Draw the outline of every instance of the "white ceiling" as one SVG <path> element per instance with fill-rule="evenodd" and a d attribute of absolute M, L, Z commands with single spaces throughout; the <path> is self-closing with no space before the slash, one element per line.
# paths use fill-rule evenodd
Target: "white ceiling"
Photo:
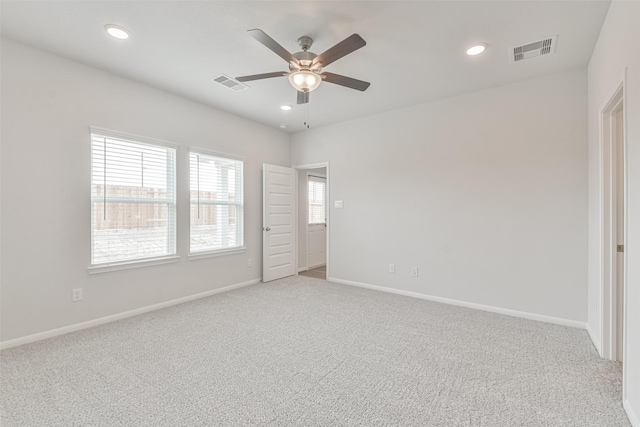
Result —
<path fill-rule="evenodd" d="M 1 3 L 1 28 L 2 36 L 101 68 L 250 119 L 275 127 L 286 123 L 288 132 L 301 130 L 307 114 L 313 127 L 409 106 L 468 92 L 586 66 L 608 9 L 609 1 L 383 1 L 323 2 L 291 1 L 6 1 Z M 369 89 L 364 93 L 325 82 L 312 94 L 309 106 L 296 106 L 296 93 L 285 77 L 249 82 L 249 90 L 234 92 L 209 80 L 221 73 L 234 77 L 245 75 L 287 70 L 287 63 L 247 34 L 246 29 L 260 28 L 291 52 L 299 51 L 296 39 L 305 34 L 316 41 L 310 50 L 318 54 L 355 32 L 368 41 L 365 47 L 329 65 L 325 70 L 371 82 Z M 541 39 L 558 34 L 556 54 L 516 63 L 509 62 L 508 48 Z M 131 39 L 118 42 L 103 31 L 106 23 L 125 26 L 131 33 Z M 477 57 L 467 57 L 465 49 L 475 42 L 489 43 L 488 51 Z M 282 112 L 278 107 L 282 104 L 294 105 L 291 112 Z"/>

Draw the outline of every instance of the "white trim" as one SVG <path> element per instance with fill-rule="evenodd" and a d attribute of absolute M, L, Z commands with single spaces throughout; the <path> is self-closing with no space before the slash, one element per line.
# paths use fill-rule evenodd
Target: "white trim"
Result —
<path fill-rule="evenodd" d="M 177 255 L 170 255 L 172 256 L 167 256 L 155 258 L 150 258 L 131 261 L 127 261 L 88 266 L 87 270 L 89 274 L 96 274 L 114 271 L 138 268 L 164 264 L 174 263 L 179 261 L 181 257 Z"/>
<path fill-rule="evenodd" d="M 195 147 L 193 146 L 189 146 L 189 152 L 205 155 L 223 158 L 239 161 L 245 162 L 245 158 L 241 156 L 237 155 L 219 152 L 207 149 Z"/>
<path fill-rule="evenodd" d="M 600 171 L 599 178 L 600 200 L 600 285 L 600 327 L 601 331 L 600 342 L 601 357 L 613 360 L 617 360 L 616 329 L 617 291 L 617 271 L 616 260 L 617 252 L 615 248 L 617 230 L 616 225 L 617 217 L 615 204 L 614 183 L 617 165 L 617 157 L 612 134 L 611 121 L 611 114 L 621 106 L 626 106 L 626 68 L 611 97 L 600 111 L 599 116 L 599 161 Z M 625 175 L 624 214 L 624 228 L 625 234 L 622 241 L 627 242 L 628 200 L 626 192 L 627 175 Z M 624 151 L 624 161 L 627 162 L 626 147 L 626 107 L 623 107 L 624 121 L 623 137 Z M 624 253 L 623 293 L 626 288 L 626 271 L 628 262 L 626 253 Z M 623 397 L 625 394 L 624 368 L 623 364 Z"/>
<path fill-rule="evenodd" d="M 225 256 L 235 254 L 242 253 L 246 252 L 246 247 L 243 246 L 241 247 L 227 249 L 223 249 L 214 251 L 207 251 L 199 253 L 193 253 L 188 255 L 188 259 L 191 261 L 205 258 Z"/>
<path fill-rule="evenodd" d="M 310 270 L 309 269 L 308 267 L 302 267 L 298 269 L 298 273 L 306 271 Z"/>
<path fill-rule="evenodd" d="M 600 345 L 600 340 L 595 338 L 597 337 L 596 336 L 589 324 L 587 321 L 586 326 L 586 328 L 585 328 L 590 338 L 600 357 L 602 357 L 602 353 Z"/>
<path fill-rule="evenodd" d="M 229 291 L 235 289 L 260 283 L 260 279 L 254 279 L 249 281 L 239 283 L 216 289 L 147 306 L 79 323 L 39 333 L 2 342 L 0 342 L 0 349 L 5 349 L 22 345 L 54 337 L 81 330 L 142 314 L 175 305 Z"/>
<path fill-rule="evenodd" d="M 631 405 L 628 400 L 624 400 L 623 403 L 623 407 L 632 426 L 635 427 L 640 427 L 640 419 L 635 413 Z"/>
<path fill-rule="evenodd" d="M 293 166 L 294 169 L 298 169 L 303 170 L 312 169 L 327 168 L 327 174 L 328 176 L 328 172 L 329 162 L 321 162 L 317 163 L 307 164 Z"/>
<path fill-rule="evenodd" d="M 623 107 L 623 135 L 624 187 L 625 191 L 624 196 L 624 230 L 623 243 L 627 245 L 628 240 L 629 220 L 629 195 L 628 190 L 629 186 L 628 145 L 627 131 L 628 127 L 627 84 L 628 67 L 624 67 L 622 87 L 623 91 L 622 97 Z M 628 358 L 628 338 L 627 334 L 628 328 L 629 298 L 627 297 L 628 293 L 628 269 L 629 263 L 627 247 L 623 254 L 623 316 L 622 320 L 623 324 L 623 344 L 622 348 L 623 374 L 622 382 L 623 390 L 623 405 L 627 398 L 627 393 L 629 381 L 628 372 L 628 363 L 624 363 Z M 640 423 L 636 415 L 631 408 L 628 402 L 629 409 L 628 414 L 633 414 L 635 427 L 640 427 Z"/>
<path fill-rule="evenodd" d="M 414 292 L 385 287 L 331 277 L 328 277 L 327 281 L 353 286 L 359 287 L 406 296 L 421 299 L 452 305 L 496 313 L 521 318 L 577 328 L 586 329 L 586 322 L 579 321 L 525 312 L 480 304 L 453 299 L 435 296 Z"/>
<path fill-rule="evenodd" d="M 121 139 L 133 142 L 137 142 L 145 144 L 157 145 L 177 150 L 179 148 L 179 144 L 167 141 L 140 135 L 126 133 L 98 127 L 94 126 L 89 127 L 91 134 L 96 134 L 107 137 L 111 137 L 115 139 Z"/>

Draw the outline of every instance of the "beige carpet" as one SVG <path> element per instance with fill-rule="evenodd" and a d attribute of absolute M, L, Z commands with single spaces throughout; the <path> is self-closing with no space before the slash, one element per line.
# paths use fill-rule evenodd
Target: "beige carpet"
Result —
<path fill-rule="evenodd" d="M 599 358 L 585 331 L 336 284 L 301 276 L 251 286 L 86 330 L 1 352 L 1 426 L 505 426 L 629 426 L 621 405 L 621 365 Z"/>

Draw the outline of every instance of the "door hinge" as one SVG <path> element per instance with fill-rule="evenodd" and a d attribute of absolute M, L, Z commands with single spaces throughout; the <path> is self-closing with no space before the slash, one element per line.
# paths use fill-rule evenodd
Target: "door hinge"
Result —
<path fill-rule="evenodd" d="M 617 252 L 624 252 L 624 245 L 617 245 Z"/>

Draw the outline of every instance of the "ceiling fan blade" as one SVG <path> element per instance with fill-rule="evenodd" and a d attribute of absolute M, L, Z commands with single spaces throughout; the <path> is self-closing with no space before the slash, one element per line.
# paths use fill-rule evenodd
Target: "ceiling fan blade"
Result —
<path fill-rule="evenodd" d="M 269 36 L 260 29 L 252 29 L 248 31 L 251 36 L 271 50 L 286 61 L 291 62 L 297 64 L 300 62 L 294 56 Z"/>
<path fill-rule="evenodd" d="M 324 81 L 331 83 L 336 84 L 361 91 L 365 91 L 370 85 L 370 83 L 352 78 L 332 73 L 326 72 L 321 74 Z"/>
<path fill-rule="evenodd" d="M 321 67 L 325 67 L 333 62 L 354 51 L 366 45 L 365 40 L 357 34 L 353 34 L 337 44 L 319 55 L 314 59 L 312 69 L 317 63 Z"/>
<path fill-rule="evenodd" d="M 237 81 L 243 82 L 257 80 L 284 76 L 290 74 L 286 72 L 270 72 L 272 73 L 267 73 L 252 75 L 237 77 L 236 78 Z"/>
<path fill-rule="evenodd" d="M 305 104 L 309 102 L 309 92 L 297 91 L 297 104 Z"/>

